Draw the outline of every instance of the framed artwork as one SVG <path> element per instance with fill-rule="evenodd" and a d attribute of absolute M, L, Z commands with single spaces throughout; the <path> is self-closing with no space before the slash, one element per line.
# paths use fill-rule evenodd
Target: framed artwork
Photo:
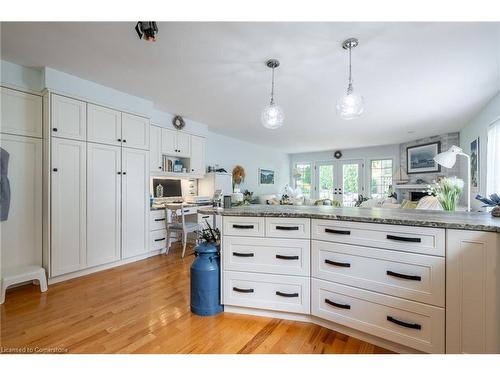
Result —
<path fill-rule="evenodd" d="M 440 165 L 433 160 L 435 156 L 440 153 L 440 141 L 431 143 L 407 147 L 407 173 L 410 174 L 429 173 L 433 173 L 440 172 Z"/>
<path fill-rule="evenodd" d="M 265 169 L 259 169 L 259 184 L 262 185 L 274 185 L 275 181 L 275 173 L 273 170 Z"/>
<path fill-rule="evenodd" d="M 476 193 L 479 189 L 479 137 L 471 142 L 470 146 L 471 174 L 471 187 Z"/>

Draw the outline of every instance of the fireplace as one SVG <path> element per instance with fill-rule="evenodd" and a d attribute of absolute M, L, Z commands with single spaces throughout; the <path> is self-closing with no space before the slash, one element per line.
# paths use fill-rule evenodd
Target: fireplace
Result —
<path fill-rule="evenodd" d="M 410 191 L 408 192 L 409 196 L 409 200 L 412 201 L 418 201 L 423 197 L 427 196 L 428 195 L 426 192 L 422 191 Z"/>

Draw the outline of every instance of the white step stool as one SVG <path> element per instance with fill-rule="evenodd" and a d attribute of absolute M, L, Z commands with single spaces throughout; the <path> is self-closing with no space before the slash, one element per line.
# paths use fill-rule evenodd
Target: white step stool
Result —
<path fill-rule="evenodd" d="M 41 292 L 46 292 L 48 288 L 47 287 L 47 283 L 46 274 L 44 268 L 37 266 L 25 266 L 27 267 L 22 267 L 10 269 L 5 270 L 2 275 L 0 293 L 0 304 L 3 304 L 5 300 L 6 291 L 9 286 L 20 283 L 29 281 L 38 280 L 40 287 Z"/>

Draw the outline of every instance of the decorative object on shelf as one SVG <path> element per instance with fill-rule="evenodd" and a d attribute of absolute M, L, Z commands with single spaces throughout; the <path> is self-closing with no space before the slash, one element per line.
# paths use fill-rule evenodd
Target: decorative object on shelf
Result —
<path fill-rule="evenodd" d="M 433 185 L 429 185 L 429 189 L 427 191 L 428 195 L 436 196 L 444 210 L 449 211 L 455 211 L 457 204 L 464 187 L 464 181 L 456 177 L 442 178 L 439 182 L 435 182 Z"/>
<path fill-rule="evenodd" d="M 480 201 L 486 205 L 481 206 L 483 207 L 493 207 L 492 212 L 491 210 L 491 215 L 495 217 L 500 217 L 500 198 L 499 194 L 494 193 L 489 196 L 489 198 L 483 197 L 479 195 L 476 195 L 475 199 L 479 200 Z"/>
<path fill-rule="evenodd" d="M 140 21 L 136 23 L 135 29 L 138 35 L 139 39 L 143 39 L 147 41 L 150 41 L 155 42 L 156 40 L 156 34 L 158 34 L 158 27 L 156 22 L 154 21 Z"/>
<path fill-rule="evenodd" d="M 440 172 L 440 164 L 433 159 L 440 153 L 440 141 L 426 144 L 411 146 L 407 147 L 407 174 L 429 173 L 433 173 Z"/>
<path fill-rule="evenodd" d="M 355 207 L 360 207 L 363 202 L 368 201 L 369 198 L 362 196 L 364 195 L 359 194 L 358 197 L 358 198 L 355 203 Z"/>
<path fill-rule="evenodd" d="M 243 193 L 243 204 L 248 205 L 252 203 L 253 199 L 253 192 L 248 191 L 250 190 L 245 190 Z"/>
<path fill-rule="evenodd" d="M 274 72 L 275 68 L 279 67 L 280 63 L 277 59 L 270 59 L 265 62 L 267 67 L 272 69 L 272 80 L 271 93 L 270 104 L 262 111 L 261 116 L 262 125 L 269 129 L 277 129 L 283 125 L 284 117 L 283 109 L 274 102 Z"/>
<path fill-rule="evenodd" d="M 403 168 L 399 167 L 396 171 L 396 172 L 393 179 L 394 183 L 397 185 L 407 184 L 409 182 L 409 178 L 406 172 Z"/>
<path fill-rule="evenodd" d="M 239 188 L 234 188 L 234 192 L 231 195 L 231 203 L 235 205 L 239 205 L 243 203 L 243 199 L 244 197 Z"/>
<path fill-rule="evenodd" d="M 342 156 L 342 152 L 340 151 L 336 151 L 334 152 L 334 156 L 336 159 L 340 159 Z"/>
<path fill-rule="evenodd" d="M 180 130 L 184 128 L 185 126 L 185 122 L 183 118 L 179 115 L 176 115 L 172 120 L 172 125 L 178 130 Z"/>
<path fill-rule="evenodd" d="M 183 168 L 182 162 L 178 159 L 176 160 L 175 161 L 173 167 L 173 172 L 182 172 L 182 168 Z"/>
<path fill-rule="evenodd" d="M 275 181 L 275 173 L 273 170 L 265 169 L 259 169 L 259 184 L 262 185 L 274 185 Z"/>
<path fill-rule="evenodd" d="M 477 138 L 471 142 L 470 147 L 471 169 L 470 176 L 471 174 L 471 190 L 477 192 L 479 189 L 479 138 Z"/>
<path fill-rule="evenodd" d="M 471 160 L 470 156 L 464 153 L 462 149 L 457 146 L 453 145 L 450 148 L 450 149 L 435 156 L 434 159 L 438 164 L 443 166 L 446 168 L 451 168 L 455 165 L 457 154 L 465 157 L 467 161 L 467 184 L 468 188 L 467 193 L 467 211 L 471 211 L 470 199 L 471 193 Z"/>
<path fill-rule="evenodd" d="M 155 192 L 156 197 L 163 197 L 163 195 L 164 191 L 163 186 L 162 184 L 158 184 L 156 187 Z"/>
<path fill-rule="evenodd" d="M 243 181 L 244 182 L 246 175 L 245 171 L 243 167 L 239 165 L 236 165 L 233 169 L 232 173 L 233 187 L 233 188 L 240 185 Z"/>
<path fill-rule="evenodd" d="M 190 270 L 191 292 L 191 311 L 197 315 L 206 316 L 216 315 L 224 310 L 220 300 L 220 234 L 219 229 L 211 227 L 209 222 L 205 219 L 205 224 L 206 228 L 197 231 L 198 243 L 194 250 L 196 259 L 194 260 Z"/>
<path fill-rule="evenodd" d="M 336 108 L 341 118 L 348 120 L 358 117 L 363 113 L 364 109 L 364 100 L 362 96 L 358 94 L 353 92 L 352 78 L 352 74 L 351 55 L 352 49 L 356 47 L 359 43 L 358 39 L 354 38 L 349 38 L 342 43 L 342 48 L 348 50 L 349 54 L 349 79 L 347 91 L 347 94 L 338 100 Z"/>

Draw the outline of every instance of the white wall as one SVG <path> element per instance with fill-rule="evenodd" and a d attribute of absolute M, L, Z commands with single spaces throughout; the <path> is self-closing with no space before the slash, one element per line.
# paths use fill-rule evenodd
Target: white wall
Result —
<path fill-rule="evenodd" d="M 473 191 L 471 195 L 471 205 L 473 209 L 481 209 L 481 202 L 474 199 L 477 193 L 484 195 L 486 194 L 487 153 L 487 140 L 488 126 L 498 119 L 500 118 L 500 91 L 474 118 L 469 124 L 460 131 L 460 146 L 464 151 L 465 153 L 470 154 L 470 143 L 475 139 L 479 137 L 479 191 L 477 192 Z M 465 157 L 461 162 L 462 178 L 466 179 L 466 168 Z"/>
<path fill-rule="evenodd" d="M 290 163 L 289 155 L 285 153 L 244 141 L 211 132 L 207 133 L 207 165 L 213 165 L 218 164 L 220 168 L 224 168 L 231 173 L 233 168 L 237 165 L 243 166 L 246 172 L 246 178 L 240 187 L 243 192 L 246 188 L 250 191 L 254 192 L 254 196 L 277 193 L 282 193 L 285 185 L 290 183 L 290 171 L 289 167 Z M 271 169 L 275 171 L 275 185 L 259 185 L 258 176 L 258 172 L 259 168 Z"/>
<path fill-rule="evenodd" d="M 1 69 L 0 70 L 0 82 L 7 86 L 24 90 L 40 92 L 43 88 L 43 74 L 41 69 L 32 68 L 26 67 L 3 60 L 0 60 Z"/>

